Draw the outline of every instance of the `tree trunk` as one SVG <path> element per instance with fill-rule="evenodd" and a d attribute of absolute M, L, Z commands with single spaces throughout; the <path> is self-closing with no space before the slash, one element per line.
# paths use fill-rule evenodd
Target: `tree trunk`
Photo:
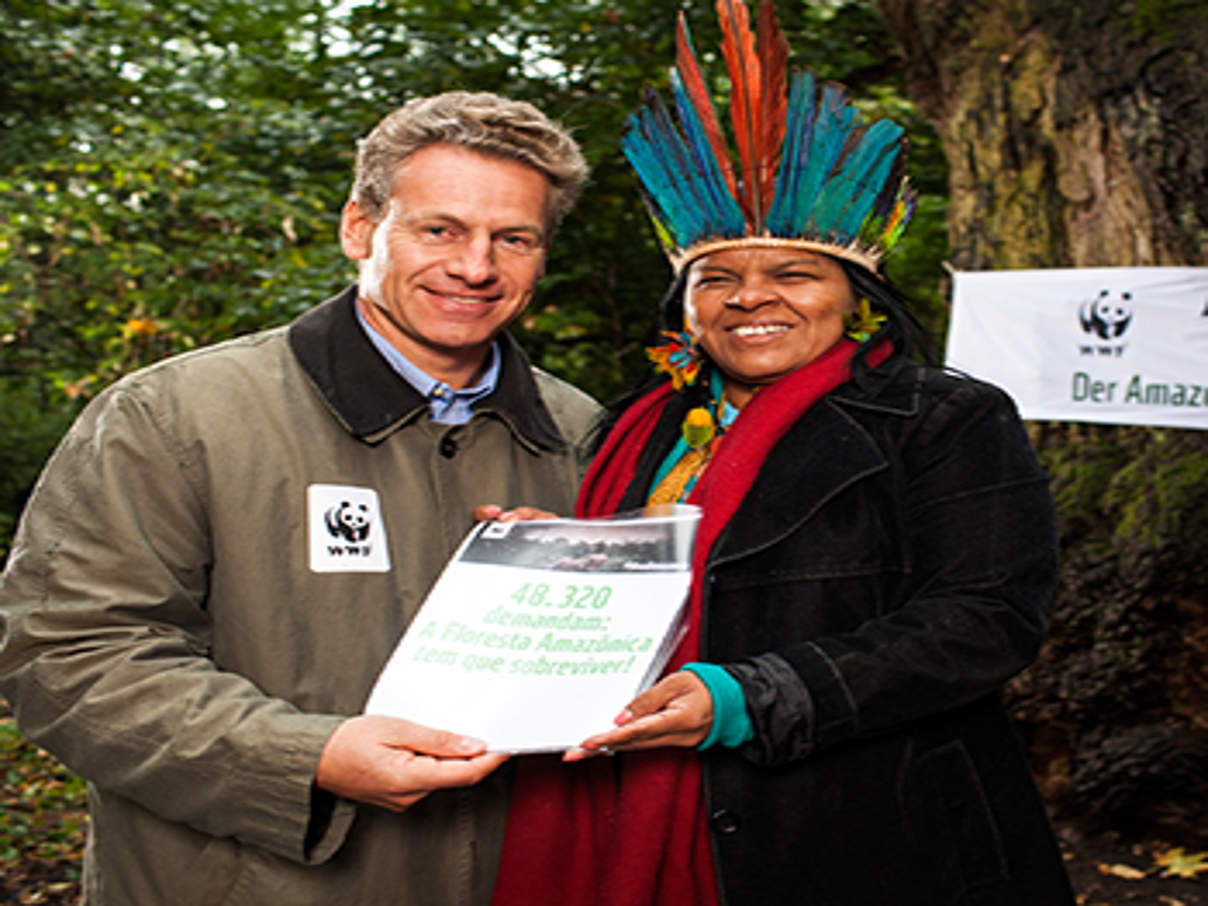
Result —
<path fill-rule="evenodd" d="M 987 0 L 983 2 L 880 0 L 879 4 L 903 51 L 914 97 L 942 136 L 950 169 L 952 263 L 960 269 L 1087 266 L 1208 265 L 1208 94 L 1202 89 L 1208 65 L 1208 11 L 1194 2 L 1113 3 L 1046 0 Z"/>
<path fill-rule="evenodd" d="M 1208 265 L 1208 9 L 1196 1 L 1053 0 L 876 0 L 902 52 L 912 94 L 943 140 L 950 169 L 950 261 L 961 270 L 1105 266 Z M 1042 787 L 1059 812 L 1107 821 L 1119 830 L 1164 833 L 1201 844 L 1208 841 L 1208 485 L 1208 432 L 1038 423 L 1033 437 L 1052 476 L 1062 535 L 1063 577 L 1051 638 L 1037 664 L 1012 685 L 1009 698 L 1032 750 Z"/>

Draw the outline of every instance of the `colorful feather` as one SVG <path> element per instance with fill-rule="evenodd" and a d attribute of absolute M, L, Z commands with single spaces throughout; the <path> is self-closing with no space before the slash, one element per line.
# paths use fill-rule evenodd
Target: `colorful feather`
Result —
<path fill-rule="evenodd" d="M 665 150 L 666 138 L 660 135 L 657 120 L 648 108 L 643 108 L 629 118 L 627 129 L 621 140 L 622 149 L 637 173 L 653 208 L 661 215 L 658 219 L 666 225 L 678 246 L 683 246 L 699 238 L 700 211 L 693 206 L 691 197 L 684 199 L 682 180 L 670 162 L 672 155 Z"/>
<path fill-rule="evenodd" d="M 771 208 L 776 186 L 776 170 L 786 132 L 786 110 L 785 75 L 790 47 L 780 28 L 772 0 L 763 0 L 759 8 L 757 20 L 758 45 L 762 78 L 760 119 L 762 127 L 756 159 L 757 171 L 756 179 L 761 200 L 760 210 L 766 214 Z"/>
<path fill-rule="evenodd" d="M 759 164 L 757 157 L 762 129 L 759 117 L 762 108 L 761 95 L 763 80 L 747 9 L 742 0 L 717 0 L 717 7 L 722 33 L 722 49 L 731 83 L 731 119 L 738 153 L 740 180 L 740 196 L 752 230 L 756 235 L 763 231 L 764 215 L 758 182 Z"/>
<path fill-rule="evenodd" d="M 836 240 L 844 244 L 854 238 L 869 212 L 873 209 L 896 156 L 898 141 L 903 133 L 901 128 L 887 120 L 882 120 L 852 133 L 851 148 L 844 154 L 837 171 L 831 178 L 836 190 L 827 193 L 826 206 L 816 214 L 820 221 L 828 224 Z"/>
<path fill-rule="evenodd" d="M 879 240 L 882 247 L 886 250 L 892 249 L 897 243 L 917 206 L 917 193 L 907 185 L 903 184 L 901 196 L 890 219 L 890 223 L 886 228 Z"/>
<path fill-rule="evenodd" d="M 785 92 L 788 47 L 769 0 L 760 6 L 754 35 L 744 0 L 715 0 L 722 31 L 722 50 L 731 84 L 730 111 L 738 166 L 734 164 L 682 13 L 678 21 L 676 66 L 670 80 L 679 127 L 656 93 L 648 88 L 642 106 L 629 120 L 620 145 L 638 174 L 655 231 L 677 268 L 710 249 L 743 238 L 772 237 L 834 248 L 834 253 L 875 269 L 881 256 L 898 241 L 918 202 L 904 177 L 905 141 L 901 128 L 887 120 L 866 124 L 839 84 L 818 85 L 812 70 L 794 72 Z"/>
<path fill-rule="evenodd" d="M 725 236 L 738 236 L 743 234 L 746 226 L 742 211 L 725 179 L 725 173 L 717 164 L 706 129 L 687 94 L 684 83 L 674 69 L 670 77 L 677 109 L 686 140 L 687 147 L 699 171 L 699 175 L 707 194 L 700 202 L 709 208 L 711 221 L 720 225 L 719 234 Z"/>
<path fill-rule="evenodd" d="M 656 372 L 662 372 L 671 376 L 675 390 L 694 383 L 703 363 L 699 347 L 690 333 L 686 331 L 662 331 L 661 335 L 668 341 L 664 344 L 646 348 L 647 357 L 654 365 Z"/>
<path fill-rule="evenodd" d="M 675 128 L 669 113 L 658 96 L 652 92 L 647 100 L 644 136 L 648 139 L 651 162 L 665 174 L 665 190 L 654 194 L 655 200 L 666 209 L 668 205 L 682 213 L 671 221 L 673 227 L 678 223 L 688 235 L 701 235 L 712 221 L 709 207 L 702 202 L 707 195 L 707 190 L 699 173 L 693 164 L 690 151 Z"/>
<path fill-rule="evenodd" d="M 793 234 L 794 213 L 805 205 L 799 195 L 804 159 L 808 152 L 808 141 L 813 132 L 816 109 L 816 82 L 812 70 L 793 72 L 788 105 L 787 120 L 778 176 L 767 226 L 771 235 L 784 236 Z"/>
<path fill-rule="evenodd" d="M 823 85 L 812 132 L 806 139 L 802 157 L 798 164 L 802 169 L 798 190 L 800 206 L 794 209 L 793 234 L 800 235 L 810 228 L 816 236 L 826 236 L 826 226 L 817 222 L 813 212 L 827 203 L 823 190 L 826 180 L 833 172 L 847 139 L 854 109 L 847 104 L 845 88 L 834 83 Z"/>
<path fill-rule="evenodd" d="M 722 173 L 732 197 L 737 197 L 737 192 L 733 162 L 711 97 L 707 89 L 695 55 L 695 51 L 685 16 L 682 11 L 678 15 L 676 42 L 676 66 L 686 95 L 696 113 L 713 155 Z"/>
<path fill-rule="evenodd" d="M 722 236 L 742 235 L 745 225 L 734 199 L 725 189 L 723 181 L 707 150 L 700 146 L 703 140 L 699 131 L 699 124 L 690 108 L 681 112 L 687 117 L 688 137 L 687 141 L 675 127 L 670 114 L 656 94 L 652 93 L 647 105 L 652 124 L 651 132 L 659 139 L 656 152 L 667 171 L 678 176 L 678 182 L 672 182 L 680 194 L 682 206 L 694 214 L 691 229 L 698 234 L 710 231 Z"/>
<path fill-rule="evenodd" d="M 881 191 L 859 229 L 859 241 L 869 247 L 878 246 L 886 230 L 892 227 L 890 220 L 896 209 L 896 203 L 902 191 L 906 152 L 906 142 L 904 138 L 897 144 L 893 162 L 889 174 L 883 182 Z"/>

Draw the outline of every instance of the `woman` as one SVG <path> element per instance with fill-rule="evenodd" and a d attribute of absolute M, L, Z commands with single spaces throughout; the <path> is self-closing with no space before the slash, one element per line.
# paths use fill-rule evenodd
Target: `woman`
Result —
<path fill-rule="evenodd" d="M 753 85 L 775 93 L 776 73 L 749 79 L 753 58 L 770 70 L 783 43 L 769 9 L 761 9 L 758 59 L 741 5 L 721 0 L 724 47 L 734 86 L 735 135 L 750 125 L 751 111 L 769 111 L 749 136 L 772 136 L 779 153 L 769 158 L 748 140 L 735 175 L 711 135 L 719 136 L 682 21 L 676 88 L 683 135 L 652 97 L 625 140 L 678 276 L 663 313 L 674 342 L 652 354 L 668 379 L 627 403 L 604 441 L 580 494 L 580 515 L 601 515 L 679 499 L 701 506 L 687 636 L 672 660 L 679 668 L 626 706 L 613 729 L 589 738 L 558 767 L 528 759 L 521 764 L 494 902 L 666 903 L 1052 906 L 1074 902 L 1041 800 L 999 697 L 1000 686 L 1035 657 L 1050 616 L 1056 573 L 1054 520 L 1047 484 L 1008 396 L 991 386 L 911 362 L 911 319 L 898 293 L 876 271 L 913 206 L 901 176 L 900 129 L 861 125 L 831 86 L 817 92 L 808 74 L 795 77 L 782 124 L 775 103 L 749 95 Z"/>

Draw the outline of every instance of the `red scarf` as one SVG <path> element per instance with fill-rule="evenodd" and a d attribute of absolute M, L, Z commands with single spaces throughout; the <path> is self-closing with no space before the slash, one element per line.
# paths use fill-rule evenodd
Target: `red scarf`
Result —
<path fill-rule="evenodd" d="M 563 764 L 554 756 L 530 756 L 519 761 L 503 850 L 492 906 L 597 906 L 679 906 L 717 906 L 718 897 L 701 784 L 701 758 L 695 750 L 667 748 Z M 818 399 L 849 379 L 856 343 L 843 339 L 814 361 L 761 390 L 747 405 L 726 435 L 687 501 L 703 507 L 693 552 L 688 631 L 669 662 L 669 671 L 700 657 L 701 584 L 712 545 L 741 503 L 771 448 Z M 580 518 L 613 514 L 635 476 L 640 458 L 672 393 L 665 383 L 629 407 L 604 442 L 584 480 L 575 512 Z M 870 354 L 870 364 L 879 364 L 889 353 L 887 343 Z"/>

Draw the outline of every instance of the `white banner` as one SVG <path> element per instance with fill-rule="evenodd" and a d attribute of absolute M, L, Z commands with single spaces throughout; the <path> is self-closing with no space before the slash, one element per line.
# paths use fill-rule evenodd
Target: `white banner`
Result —
<path fill-rule="evenodd" d="M 1147 267 L 957 272 L 945 364 L 1002 387 L 1015 399 L 1023 418 L 1208 429 L 1208 267 Z"/>

